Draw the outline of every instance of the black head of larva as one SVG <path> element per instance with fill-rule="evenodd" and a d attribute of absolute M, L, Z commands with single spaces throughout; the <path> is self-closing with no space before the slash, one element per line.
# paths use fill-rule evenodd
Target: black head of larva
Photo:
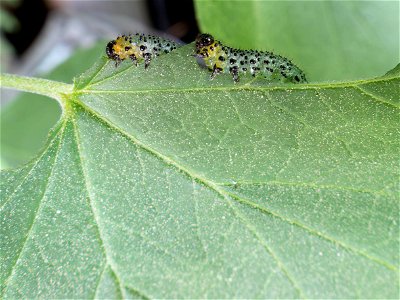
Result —
<path fill-rule="evenodd" d="M 214 43 L 214 37 L 209 34 L 201 34 L 197 36 L 196 41 L 196 49 L 200 49 L 204 47 L 208 46 Z"/>
<path fill-rule="evenodd" d="M 108 57 L 108 58 L 113 59 L 115 58 L 115 54 L 113 46 L 117 43 L 116 42 L 114 39 L 113 41 L 111 41 L 107 44 L 106 49 L 106 53 Z"/>

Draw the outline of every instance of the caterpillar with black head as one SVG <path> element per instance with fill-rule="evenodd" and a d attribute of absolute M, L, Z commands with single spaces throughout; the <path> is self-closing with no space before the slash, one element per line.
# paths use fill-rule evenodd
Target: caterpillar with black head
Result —
<path fill-rule="evenodd" d="M 224 45 L 209 34 L 200 34 L 195 41 L 196 52 L 195 56 L 201 59 L 212 73 L 211 78 L 213 78 L 220 73 L 230 73 L 235 83 L 239 81 L 239 73 L 249 73 L 254 76 L 262 76 L 272 81 L 279 81 L 297 83 L 306 83 L 307 81 L 304 72 L 288 59 L 270 52 L 253 50 L 242 50 L 229 47 Z"/>
<path fill-rule="evenodd" d="M 118 36 L 116 39 L 109 42 L 106 47 L 106 53 L 109 59 L 114 60 L 116 68 L 124 59 L 131 59 L 136 66 L 144 60 L 145 69 L 147 69 L 152 59 L 162 54 L 171 52 L 180 46 L 176 42 L 156 36 L 137 33 L 135 34 Z"/>

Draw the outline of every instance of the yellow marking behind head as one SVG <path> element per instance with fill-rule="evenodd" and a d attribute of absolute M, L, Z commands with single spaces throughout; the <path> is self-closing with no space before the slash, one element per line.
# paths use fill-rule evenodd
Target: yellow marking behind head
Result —
<path fill-rule="evenodd" d="M 213 69 L 215 64 L 217 68 L 225 69 L 226 63 L 226 54 L 222 49 L 221 45 L 219 41 L 214 41 L 213 43 L 208 46 L 203 47 L 200 51 L 202 51 L 200 53 L 204 55 L 204 61 L 206 65 L 209 69 Z"/>
<path fill-rule="evenodd" d="M 140 57 L 140 52 L 139 47 L 135 46 L 137 45 L 133 45 L 124 37 L 118 37 L 115 42 L 116 42 L 113 47 L 113 49 L 114 53 L 118 56 L 120 60 L 128 59 L 131 55 L 135 55 L 136 58 Z"/>

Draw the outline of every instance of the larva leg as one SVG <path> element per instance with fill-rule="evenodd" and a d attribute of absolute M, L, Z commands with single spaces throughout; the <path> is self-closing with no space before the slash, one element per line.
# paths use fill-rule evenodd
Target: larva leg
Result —
<path fill-rule="evenodd" d="M 145 53 L 143 56 L 143 57 L 145 61 L 145 69 L 147 69 L 150 64 L 151 60 L 151 53 Z"/>
<path fill-rule="evenodd" d="M 138 62 L 136 56 L 133 54 L 129 56 L 132 61 L 135 65 L 136 66 L 138 66 Z"/>
<path fill-rule="evenodd" d="M 211 79 L 214 79 L 216 75 L 220 73 L 222 70 L 222 69 L 217 67 L 216 64 L 214 64 L 213 69 L 211 76 Z"/>
<path fill-rule="evenodd" d="M 230 72 L 232 76 L 235 83 L 239 82 L 239 80 L 238 71 L 239 71 L 237 66 L 235 66 L 231 68 Z"/>
<path fill-rule="evenodd" d="M 123 61 L 121 59 L 117 58 L 115 58 L 115 66 L 117 69 L 118 65 Z"/>

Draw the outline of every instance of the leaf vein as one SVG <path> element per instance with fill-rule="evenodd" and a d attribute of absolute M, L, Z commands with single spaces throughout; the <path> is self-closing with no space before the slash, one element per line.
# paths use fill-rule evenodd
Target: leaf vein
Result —
<path fill-rule="evenodd" d="M 287 182 L 275 180 L 270 181 L 238 181 L 234 184 L 231 182 L 227 182 L 215 183 L 216 185 L 221 186 L 229 186 L 252 185 L 259 186 L 266 185 L 289 186 L 294 186 L 300 188 L 324 189 L 345 191 L 354 192 L 367 193 L 375 195 L 384 196 L 389 196 L 388 194 L 380 190 L 380 191 L 364 189 L 359 189 L 350 187 L 333 185 L 326 185 L 309 182 Z"/>
<path fill-rule="evenodd" d="M 400 108 L 400 106 L 396 105 L 393 103 L 387 101 L 379 96 L 376 95 L 372 93 L 371 92 L 364 89 L 358 85 L 353 85 L 354 88 L 357 89 L 366 95 L 367 95 L 376 101 L 380 103 L 381 103 L 394 107 L 398 109 Z"/>
<path fill-rule="evenodd" d="M 319 237 L 325 240 L 340 246 L 345 249 L 349 251 L 353 252 L 366 258 L 393 271 L 397 272 L 396 267 L 389 263 L 371 255 L 367 253 L 362 250 L 358 249 L 343 242 L 335 239 L 329 236 L 325 233 L 318 231 L 300 222 L 286 218 L 278 213 L 266 208 L 259 205 L 248 199 L 239 196 L 233 193 L 226 191 L 226 194 L 241 203 L 246 204 L 254 208 L 259 210 L 264 213 L 274 216 L 281 220 L 285 222 L 296 226 L 302 229 L 311 234 Z"/>
<path fill-rule="evenodd" d="M 261 237 L 255 227 L 251 225 L 249 221 L 232 205 L 231 201 L 227 196 L 223 196 L 229 204 L 235 214 L 241 221 L 245 226 L 255 237 L 266 251 L 275 261 L 277 265 L 282 272 L 288 279 L 290 281 L 294 288 L 301 298 L 306 298 L 299 286 L 287 269 L 284 264 L 281 260 L 276 254 Z"/>
<path fill-rule="evenodd" d="M 43 157 L 47 151 L 53 144 L 56 138 L 59 138 L 59 132 L 48 144 L 46 148 L 44 149 L 43 150 L 42 154 L 38 157 L 34 163 L 33 162 L 30 169 L 27 173 L 21 180 L 20 184 L 19 184 L 15 187 L 13 191 L 0 207 L 0 212 L 2 211 L 5 206 L 12 198 L 16 192 L 22 185 L 26 180 L 35 168 L 39 162 Z M 11 171 L 14 172 L 14 170 Z"/>
<path fill-rule="evenodd" d="M 192 88 L 179 87 L 169 88 L 160 88 L 145 90 L 91 90 L 89 86 L 76 90 L 75 93 L 82 94 L 109 94 L 122 93 L 129 94 L 158 93 L 192 93 L 218 91 L 259 91 L 263 92 L 268 91 L 281 91 L 279 90 L 288 91 L 301 90 L 306 91 L 318 89 L 331 89 L 349 87 L 353 87 L 364 84 L 373 83 L 388 82 L 394 80 L 398 80 L 398 76 L 391 77 L 381 77 L 373 79 L 352 81 L 327 83 L 325 82 L 310 84 L 284 85 L 258 86 L 253 86 L 245 84 L 241 85 L 223 86 L 212 86 Z"/>
<path fill-rule="evenodd" d="M 28 240 L 31 234 L 33 228 L 36 222 L 38 216 L 41 210 L 43 203 L 43 199 L 45 198 L 48 185 L 49 185 L 51 176 L 54 170 L 58 156 L 62 143 L 62 138 L 64 133 L 65 127 L 65 122 L 60 129 L 60 131 L 49 144 L 49 148 L 57 137 L 58 141 L 57 150 L 54 156 L 53 164 L 49 173 L 49 175 L 46 180 L 45 188 L 43 190 L 43 194 L 41 198 L 33 220 L 31 225 L 27 232 L 26 237 L 16 259 L 14 264 L 11 268 L 11 271 L 5 280 L 4 283 L 5 288 L 4 289 L 3 296 L 8 288 L 8 282 L 15 272 L 15 268 L 20 260 L 23 252 L 26 246 Z"/>
<path fill-rule="evenodd" d="M 104 275 L 105 271 L 107 268 L 107 264 L 104 264 L 102 271 L 101 270 L 100 275 L 98 281 L 94 290 L 94 296 L 90 298 L 96 299 L 98 298 L 97 295 L 98 290 L 102 279 Z"/>

